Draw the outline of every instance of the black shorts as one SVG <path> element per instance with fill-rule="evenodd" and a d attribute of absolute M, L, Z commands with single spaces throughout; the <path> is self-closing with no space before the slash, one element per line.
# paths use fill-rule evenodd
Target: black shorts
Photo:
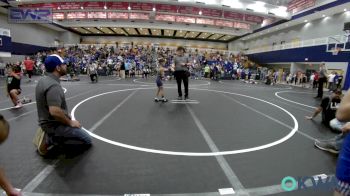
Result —
<path fill-rule="evenodd" d="M 29 77 L 31 77 L 33 74 L 33 70 L 28 70 L 26 71 Z"/>

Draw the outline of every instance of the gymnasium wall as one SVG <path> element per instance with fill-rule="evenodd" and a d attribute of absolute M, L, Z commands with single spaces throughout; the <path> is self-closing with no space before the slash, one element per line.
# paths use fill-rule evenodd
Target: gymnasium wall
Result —
<path fill-rule="evenodd" d="M 297 42 L 303 40 L 326 37 L 336 35 L 340 35 L 344 34 L 343 27 L 345 22 L 350 22 L 350 12 L 344 12 L 342 13 L 327 17 L 311 21 L 307 23 L 303 23 L 299 25 L 288 28 L 275 32 L 272 34 L 263 35 L 256 39 L 249 40 L 244 43 L 244 48 L 253 49 L 257 47 L 268 46 L 272 46 L 274 43 L 278 45 L 282 42 Z"/>
<path fill-rule="evenodd" d="M 80 36 L 74 33 L 65 31 L 53 26 L 49 24 L 24 24 L 8 23 L 8 19 L 6 14 L 0 14 L 0 22 L 1 26 L 0 27 L 6 29 L 10 29 L 11 33 L 12 45 L 12 54 L 19 55 L 24 55 L 34 53 L 38 51 L 45 50 L 51 47 L 60 42 L 66 43 L 70 43 L 74 44 L 80 42 Z"/>
<path fill-rule="evenodd" d="M 77 34 L 73 33 L 69 31 L 64 32 L 60 33 L 60 43 L 65 44 L 79 44 L 80 42 L 81 36 Z"/>
<path fill-rule="evenodd" d="M 349 62 L 350 58 L 349 52 L 341 52 L 337 55 L 332 55 L 332 53 L 326 51 L 326 45 L 322 45 L 320 46 L 306 47 L 274 51 L 258 53 L 247 55 L 250 59 L 260 64 L 264 64 L 282 62 L 323 62 L 321 61 L 330 62 Z"/>
<path fill-rule="evenodd" d="M 350 22 L 350 11 L 346 12 L 342 12 L 342 13 L 311 21 L 307 23 L 304 23 L 281 30 L 270 34 L 266 34 L 250 40 L 246 41 L 237 40 L 229 43 L 227 48 L 230 50 L 236 50 L 253 49 L 266 46 L 272 46 L 274 43 L 278 45 L 282 42 L 298 42 L 302 40 L 306 40 L 310 39 L 326 37 L 336 35 L 340 35 L 344 34 L 343 30 L 343 26 L 345 22 Z"/>
<path fill-rule="evenodd" d="M 7 15 L 1 14 L 0 16 L 0 20 L 1 28 L 10 29 L 11 32 L 12 42 L 37 46 L 48 47 L 52 44 L 54 44 L 55 38 L 58 38 L 60 35 L 60 33 L 56 31 L 47 28 L 40 25 L 34 24 L 9 24 L 8 21 Z"/>

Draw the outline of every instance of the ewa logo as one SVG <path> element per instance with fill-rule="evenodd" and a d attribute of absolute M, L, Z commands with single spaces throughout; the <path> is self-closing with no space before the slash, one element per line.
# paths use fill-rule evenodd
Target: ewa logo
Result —
<path fill-rule="evenodd" d="M 8 17 L 9 21 L 9 22 L 18 23 L 51 23 L 53 18 L 52 9 L 46 8 L 38 8 L 34 9 L 28 8 L 10 8 Z"/>

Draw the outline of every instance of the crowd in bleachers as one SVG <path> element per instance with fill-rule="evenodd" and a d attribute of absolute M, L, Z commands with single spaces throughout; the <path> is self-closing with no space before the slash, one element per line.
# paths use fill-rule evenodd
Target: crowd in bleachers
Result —
<path fill-rule="evenodd" d="M 265 73 L 267 73 L 267 75 L 262 74 L 262 79 L 267 81 L 266 82 L 266 83 L 271 84 L 288 84 L 298 86 L 315 89 L 318 87 L 319 73 L 318 71 L 309 72 L 305 73 L 301 71 L 297 71 L 293 73 L 284 72 L 276 71 L 272 69 L 264 72 Z M 343 74 L 335 71 L 331 71 L 327 76 L 326 87 L 331 91 L 336 89 L 340 89 L 343 79 Z"/>
<path fill-rule="evenodd" d="M 158 65 L 158 60 L 162 58 L 166 60 L 165 66 L 167 69 L 166 75 L 171 77 L 172 73 L 171 67 L 175 53 L 175 48 L 157 47 L 146 46 L 124 47 L 107 46 L 97 47 L 93 45 L 82 45 L 78 46 L 70 46 L 65 49 L 65 61 L 68 62 L 69 72 L 73 75 L 85 74 L 89 64 L 96 64 L 99 75 L 115 75 L 120 76 L 120 71 L 125 70 L 125 77 L 132 77 L 139 76 L 146 77 L 155 73 Z M 230 79 L 238 79 L 246 76 L 250 77 L 252 73 L 251 69 L 255 65 L 241 54 L 228 54 L 224 52 L 214 50 L 200 51 L 197 49 L 189 49 L 185 52 L 191 59 L 190 73 L 192 78 L 196 79 L 204 77 L 215 79 L 223 78 Z M 39 52 L 39 53 L 30 57 L 34 62 L 34 74 L 44 74 L 44 68 L 43 64 L 45 57 L 54 51 Z M 23 62 L 19 62 L 12 64 L 8 64 L 5 66 L 15 66 L 25 70 Z"/>
<path fill-rule="evenodd" d="M 95 64 L 98 75 L 106 76 L 111 75 L 126 77 L 141 77 L 145 78 L 156 73 L 159 59 L 165 59 L 166 75 L 168 79 L 171 79 L 173 71 L 170 66 L 173 64 L 173 59 L 176 54 L 175 48 L 147 46 L 129 46 L 120 47 L 112 46 L 80 45 L 70 46 L 65 48 L 65 61 L 68 62 L 68 72 L 72 76 L 82 74 L 86 74 L 88 65 Z M 280 83 L 298 85 L 304 87 L 308 87 L 317 88 L 318 72 L 312 72 L 305 73 L 298 71 L 294 73 L 282 72 L 262 67 L 251 61 L 243 53 L 235 54 L 213 50 L 209 50 L 187 49 L 186 53 L 190 58 L 192 63 L 189 69 L 191 79 L 209 78 L 214 80 L 227 79 L 260 80 L 267 84 L 275 84 Z M 37 54 L 30 57 L 34 62 L 34 74 L 38 75 L 42 75 L 45 71 L 43 64 L 45 57 L 54 51 L 38 52 Z M 333 72 L 329 75 L 329 89 L 339 88 L 343 78 L 341 74 Z M 13 66 L 25 72 L 25 67 L 22 61 L 15 63 L 9 63 L 4 66 L 0 66 L 0 75 L 4 75 L 6 67 Z"/>

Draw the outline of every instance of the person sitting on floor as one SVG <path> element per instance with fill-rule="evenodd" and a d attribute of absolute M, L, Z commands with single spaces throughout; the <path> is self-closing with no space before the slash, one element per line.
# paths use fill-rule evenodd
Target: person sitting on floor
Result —
<path fill-rule="evenodd" d="M 321 106 L 317 107 L 315 111 L 313 115 L 314 116 L 305 116 L 307 117 L 305 118 L 310 120 L 317 116 L 317 114 L 321 112 L 322 110 L 322 122 L 328 127 L 330 127 L 333 132 L 339 133 L 341 133 L 333 138 L 324 140 L 317 139 L 314 144 L 316 147 L 322 150 L 330 152 L 334 154 L 338 154 L 340 150 L 343 143 L 344 135 L 340 132 L 342 132 L 340 127 L 343 125 L 335 118 L 336 111 L 339 106 L 340 103 L 342 98 L 342 94 L 340 90 L 336 90 L 332 93 L 332 97 L 327 97 L 322 100 Z"/>
<path fill-rule="evenodd" d="M 38 153 L 43 156 L 50 154 L 49 152 L 58 152 L 52 149 L 63 149 L 64 154 L 74 156 L 91 147 L 92 143 L 91 138 L 87 132 L 81 129 L 81 125 L 79 121 L 74 120 L 73 121 L 69 115 L 65 97 L 59 78 L 62 76 L 67 74 L 67 66 L 63 59 L 57 54 L 49 55 L 45 60 L 45 65 L 47 73 L 47 77 L 41 78 L 36 87 L 36 99 L 39 124 L 44 133 L 38 145 Z"/>
<path fill-rule="evenodd" d="M 335 118 L 336 112 L 337 109 L 341 101 L 342 97 L 342 91 L 337 89 L 338 90 L 333 91 L 332 95 L 329 97 L 327 97 L 323 98 L 321 103 L 319 107 L 316 108 L 312 116 L 305 116 L 306 119 L 311 120 L 317 116 L 318 114 L 322 112 L 322 122 L 326 127 L 330 127 L 330 121 Z M 339 132 L 337 130 L 331 129 L 335 132 Z"/>

